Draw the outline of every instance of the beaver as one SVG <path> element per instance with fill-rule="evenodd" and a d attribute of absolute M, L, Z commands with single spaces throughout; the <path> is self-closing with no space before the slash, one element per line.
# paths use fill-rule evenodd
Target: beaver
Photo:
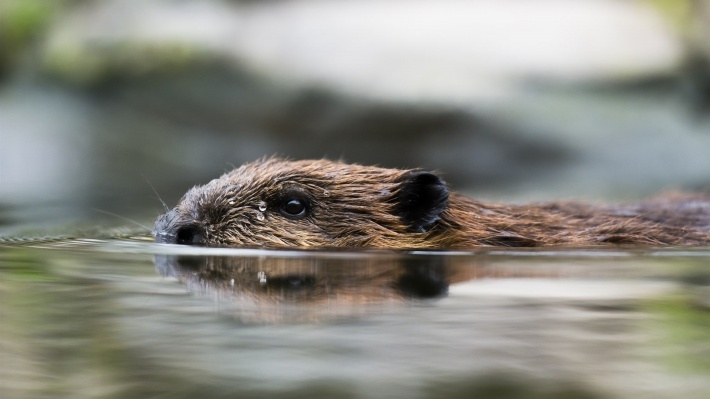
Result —
<path fill-rule="evenodd" d="M 313 248 L 342 247 L 384 249 L 467 249 L 479 247 L 515 247 L 590 246 L 628 244 L 654 246 L 689 246 L 710 244 L 710 193 L 664 195 L 634 204 L 609 206 L 567 202 L 555 202 L 520 205 L 485 203 L 449 190 L 443 179 L 435 173 L 420 169 L 393 169 L 324 160 L 308 160 L 294 161 L 277 158 L 265 158 L 237 168 L 202 186 L 197 186 L 188 191 L 174 208 L 157 218 L 153 233 L 157 242 L 222 247 Z"/>

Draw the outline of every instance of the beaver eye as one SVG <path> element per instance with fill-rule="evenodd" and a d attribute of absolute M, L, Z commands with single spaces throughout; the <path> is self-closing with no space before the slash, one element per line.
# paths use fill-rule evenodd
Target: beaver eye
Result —
<path fill-rule="evenodd" d="M 282 213 L 286 216 L 300 218 L 306 215 L 306 206 L 304 202 L 300 199 L 292 198 L 282 205 L 281 209 Z"/>

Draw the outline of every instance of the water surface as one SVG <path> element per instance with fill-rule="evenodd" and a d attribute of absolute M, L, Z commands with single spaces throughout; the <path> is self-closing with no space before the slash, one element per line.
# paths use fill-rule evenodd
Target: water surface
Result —
<path fill-rule="evenodd" d="M 562 398 L 705 398 L 710 389 L 710 249 L 670 250 L 647 249 L 448 252 L 329 252 L 210 249 L 154 244 L 141 237 L 115 239 L 5 240 L 0 246 L 0 387 L 3 398 L 159 397 L 356 398 Z"/>

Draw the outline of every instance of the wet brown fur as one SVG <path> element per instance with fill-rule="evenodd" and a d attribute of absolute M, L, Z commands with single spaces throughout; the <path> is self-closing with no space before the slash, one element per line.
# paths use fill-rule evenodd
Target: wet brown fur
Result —
<path fill-rule="evenodd" d="M 453 192 L 448 193 L 448 204 L 435 222 L 423 229 L 416 229 L 399 214 L 402 186 L 413 171 L 364 166 L 323 160 L 288 161 L 276 158 L 270 158 L 244 165 L 203 186 L 194 187 L 185 195 L 176 208 L 159 218 L 154 233 L 160 242 L 162 236 L 173 237 L 175 228 L 186 225 L 193 226 L 200 232 L 200 245 L 240 247 L 360 247 L 390 249 L 458 249 L 486 246 L 540 247 L 545 246 L 579 246 L 623 244 L 670 246 L 710 245 L 710 194 L 678 194 L 662 196 L 632 205 L 601 206 L 569 202 L 559 202 L 523 205 L 505 205 L 480 202 Z M 283 215 L 273 205 L 283 192 L 295 190 L 302 193 L 310 200 L 309 213 L 304 219 L 294 220 Z M 260 211 L 260 204 L 266 204 L 266 211 Z"/>

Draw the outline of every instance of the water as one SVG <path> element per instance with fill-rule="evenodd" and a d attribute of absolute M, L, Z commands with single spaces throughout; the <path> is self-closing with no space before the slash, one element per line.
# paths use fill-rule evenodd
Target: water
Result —
<path fill-rule="evenodd" d="M 159 245 L 139 237 L 115 239 L 65 239 L 0 243 L 0 398 L 186 398 L 191 397 L 322 398 L 628 398 L 706 398 L 710 387 L 710 250 L 631 250 L 482 251 L 467 253 L 318 252 L 215 249 Z"/>

